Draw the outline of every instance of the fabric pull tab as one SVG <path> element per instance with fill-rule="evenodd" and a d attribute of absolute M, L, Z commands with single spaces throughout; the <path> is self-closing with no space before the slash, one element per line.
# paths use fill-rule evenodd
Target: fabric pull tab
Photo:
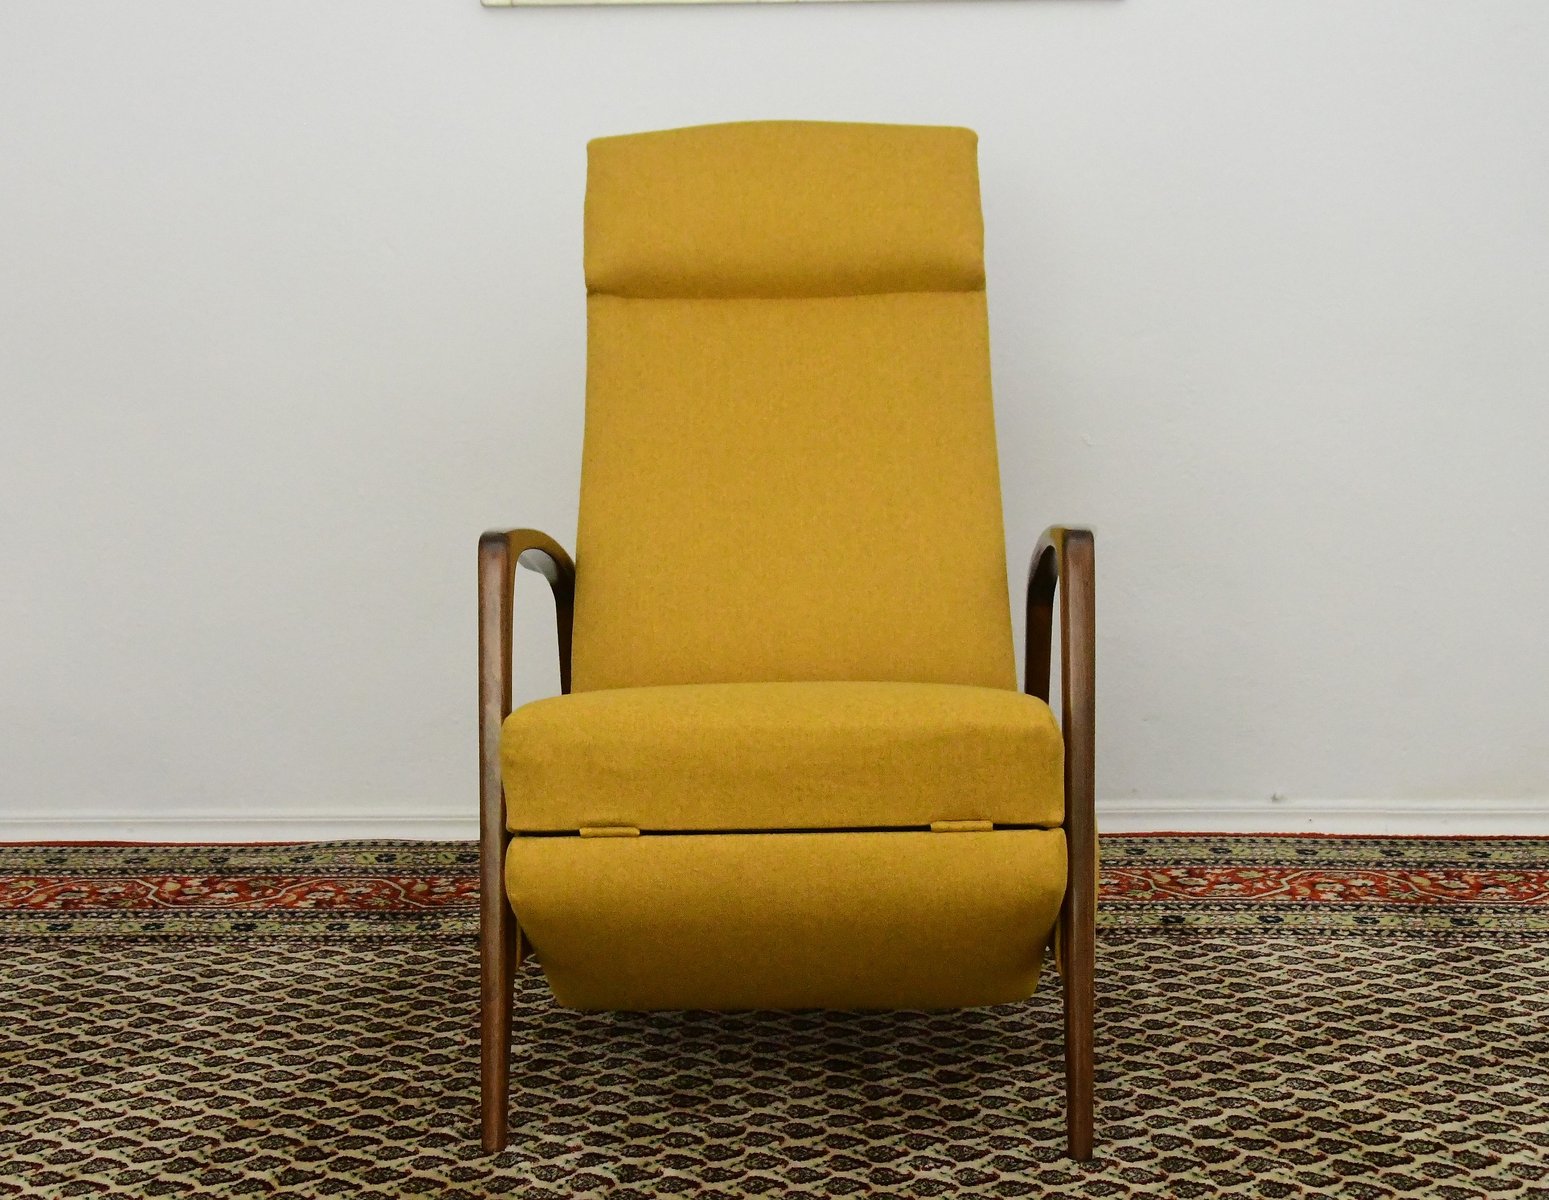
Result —
<path fill-rule="evenodd" d="M 986 820 L 956 820 L 931 822 L 930 828 L 931 832 L 984 832 L 993 830 L 993 822 Z"/>
<path fill-rule="evenodd" d="M 640 831 L 637 827 L 623 826 L 602 826 L 598 827 L 581 827 L 579 833 L 582 838 L 617 837 L 640 837 Z"/>

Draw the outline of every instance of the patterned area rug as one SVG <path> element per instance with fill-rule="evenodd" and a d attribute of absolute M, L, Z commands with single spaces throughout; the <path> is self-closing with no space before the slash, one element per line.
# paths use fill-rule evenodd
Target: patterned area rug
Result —
<path fill-rule="evenodd" d="M 464 844 L 367 843 L 248 847 L 0 846 L 0 1196 L 570 1197 L 947 1196 L 1549 1197 L 1549 841 L 1147 836 L 1105 839 L 1100 969 L 1098 1160 L 1078 1165 L 1063 1159 L 1058 977 L 1028 1003 L 945 1014 L 581 1015 L 554 1008 L 535 969 L 521 979 L 510 1151 L 490 1159 L 477 1148 L 476 852 Z"/>

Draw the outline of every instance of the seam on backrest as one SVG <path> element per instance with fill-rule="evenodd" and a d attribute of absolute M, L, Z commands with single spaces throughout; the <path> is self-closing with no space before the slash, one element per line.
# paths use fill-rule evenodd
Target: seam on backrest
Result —
<path fill-rule="evenodd" d="M 910 289 L 906 290 L 884 289 L 872 291 L 820 293 L 736 294 L 665 294 L 639 295 L 600 289 L 587 289 L 587 298 L 604 297 L 625 300 L 698 300 L 709 301 L 732 300 L 767 300 L 771 301 L 849 299 L 892 296 L 969 295 L 986 294 L 987 287 L 983 285 L 973 288 Z"/>

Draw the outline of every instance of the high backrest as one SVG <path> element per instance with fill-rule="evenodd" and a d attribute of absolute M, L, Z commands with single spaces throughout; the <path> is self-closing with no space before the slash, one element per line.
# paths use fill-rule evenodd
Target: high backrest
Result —
<path fill-rule="evenodd" d="M 1016 687 L 991 393 L 975 134 L 962 128 L 759 121 L 607 138 L 590 143 L 585 229 L 589 320 L 588 384 L 577 561 L 573 680 L 575 691 L 658 684 L 806 680 L 918 681 Z"/>

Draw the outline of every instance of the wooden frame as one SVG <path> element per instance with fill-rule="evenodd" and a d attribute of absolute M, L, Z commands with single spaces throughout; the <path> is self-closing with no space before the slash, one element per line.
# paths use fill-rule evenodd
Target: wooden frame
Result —
<path fill-rule="evenodd" d="M 1095 698 L 1095 575 L 1093 534 L 1087 529 L 1052 527 L 1042 536 L 1032 558 L 1027 593 L 1025 692 L 1048 701 L 1055 590 L 1060 600 L 1067 890 L 1059 918 L 1060 968 L 1063 983 L 1068 1155 L 1075 1160 L 1091 1159 L 1093 1138 L 1093 1042 L 1096 881 L 1096 844 L 1094 794 Z M 575 571 L 570 556 L 552 538 L 535 530 L 486 532 L 479 540 L 479 635 L 481 1062 L 482 1145 L 491 1154 L 505 1149 L 508 1132 L 510 1042 L 515 970 L 521 959 L 520 932 L 506 895 L 503 867 L 508 842 L 499 751 L 501 727 L 511 709 L 514 572 L 520 564 L 546 576 L 555 600 L 561 691 L 569 693 Z"/>
<path fill-rule="evenodd" d="M 1044 532 L 1032 557 L 1027 592 L 1024 691 L 1048 702 L 1050 695 L 1050 668 L 1054 593 L 1057 583 L 1060 602 L 1062 726 L 1064 742 L 1065 828 L 1067 843 L 1067 887 L 1059 919 L 1066 1069 L 1067 1154 L 1076 1161 L 1092 1158 L 1094 1107 L 1095 922 L 1097 849 L 1095 819 L 1095 546 L 1091 530 L 1055 526 Z"/>
<path fill-rule="evenodd" d="M 507 1142 L 511 1019 L 516 967 L 520 960 L 519 932 L 504 884 L 504 860 L 508 841 L 499 751 L 501 727 L 512 706 L 512 641 L 515 568 L 521 564 L 547 577 L 555 600 L 561 691 L 569 693 L 575 569 L 568 553 L 551 538 L 537 530 L 489 531 L 480 537 L 478 559 L 479 661 L 481 1060 L 482 1145 L 488 1153 L 503 1151 Z"/>

